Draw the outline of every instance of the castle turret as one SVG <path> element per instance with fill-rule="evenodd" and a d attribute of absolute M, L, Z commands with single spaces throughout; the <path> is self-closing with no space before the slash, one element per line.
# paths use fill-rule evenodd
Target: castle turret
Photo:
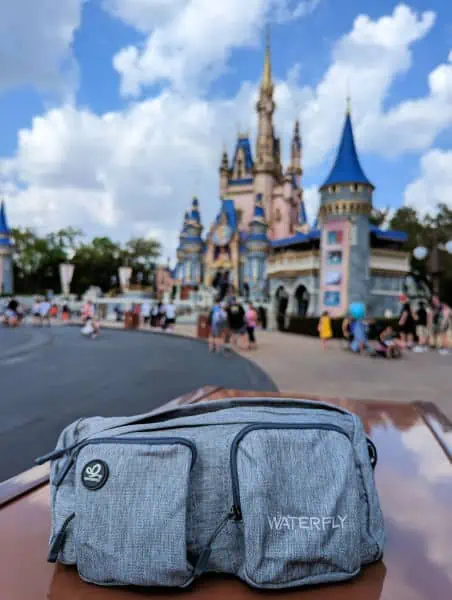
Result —
<path fill-rule="evenodd" d="M 11 235 L 7 221 L 5 204 L 2 200 L 0 207 L 0 294 L 13 294 L 13 263 L 12 259 L 13 249 L 13 245 Z"/>
<path fill-rule="evenodd" d="M 198 199 L 194 196 L 190 209 L 186 212 L 184 222 L 180 245 L 178 249 L 178 255 L 181 261 L 180 277 L 184 285 L 197 286 L 202 282 L 202 256 L 204 244 L 201 236 L 203 227 L 202 226 Z"/>
<path fill-rule="evenodd" d="M 294 177 L 298 188 L 300 184 L 300 179 L 302 175 L 303 171 L 301 165 L 302 146 L 299 121 L 296 119 L 291 145 L 291 157 L 289 166 L 288 171 Z"/>
<path fill-rule="evenodd" d="M 267 233 L 268 226 L 263 205 L 261 193 L 256 195 L 253 217 L 249 224 L 249 231 L 246 241 L 246 263 L 245 280 L 248 284 L 250 293 L 250 299 L 254 301 L 260 302 L 264 299 L 266 275 L 266 260 L 270 245 Z"/>
<path fill-rule="evenodd" d="M 227 192 L 228 183 L 229 179 L 229 162 L 228 153 L 225 147 L 222 154 L 221 162 L 219 170 L 220 178 L 220 196 L 223 197 Z"/>
<path fill-rule="evenodd" d="M 262 194 L 262 200 L 264 209 L 267 215 L 272 215 L 272 208 L 271 204 L 274 180 L 281 170 L 279 159 L 279 142 L 275 137 L 273 123 L 273 115 L 275 108 L 275 104 L 273 100 L 273 93 L 274 87 L 272 79 L 272 75 L 270 45 L 269 33 L 267 31 L 267 39 L 264 62 L 264 68 L 259 93 L 259 98 L 256 107 L 258 115 L 258 127 L 256 149 L 255 180 L 255 189 L 258 194 Z"/>
<path fill-rule="evenodd" d="M 320 189 L 319 225 L 322 231 L 322 263 L 325 267 L 322 273 L 322 308 L 338 315 L 345 314 L 350 302 L 368 302 L 369 294 L 369 277 L 368 268 L 370 256 L 370 243 L 369 218 L 372 208 L 372 197 L 374 186 L 365 175 L 360 163 L 354 139 L 349 101 L 341 140 L 334 165 L 328 177 Z"/>

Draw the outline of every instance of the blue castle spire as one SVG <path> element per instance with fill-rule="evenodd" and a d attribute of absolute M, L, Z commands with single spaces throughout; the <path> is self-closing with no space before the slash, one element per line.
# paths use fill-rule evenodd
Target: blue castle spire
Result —
<path fill-rule="evenodd" d="M 321 188 L 331 185 L 348 183 L 369 185 L 374 188 L 373 184 L 367 178 L 361 166 L 355 144 L 350 112 L 348 107 L 341 140 L 335 162 L 331 171 L 328 177 Z"/>

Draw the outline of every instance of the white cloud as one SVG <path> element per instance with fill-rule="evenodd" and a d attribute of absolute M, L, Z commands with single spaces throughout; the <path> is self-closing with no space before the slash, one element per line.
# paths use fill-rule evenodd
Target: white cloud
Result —
<path fill-rule="evenodd" d="M 111 13 L 148 35 L 142 47 L 132 45 L 121 50 L 114 58 L 113 63 L 121 78 L 121 92 L 127 96 L 138 96 L 144 87 L 160 82 L 170 83 L 175 89 L 194 91 L 207 85 L 224 70 L 230 53 L 234 48 L 246 46 L 257 46 L 262 27 L 269 18 L 280 23 L 304 17 L 314 11 L 321 0 L 303 0 L 295 2 L 291 0 L 224 0 L 220 3 L 208 0 L 125 0 L 104 0 L 104 7 Z"/>
<path fill-rule="evenodd" d="M 307 215 L 308 221 L 311 226 L 313 226 L 317 217 L 318 210 L 320 201 L 320 196 L 318 186 L 311 186 L 304 189 L 303 199 L 305 204 Z"/>
<path fill-rule="evenodd" d="M 61 93 L 75 81 L 76 69 L 71 50 L 75 30 L 79 27 L 83 0 L 5 0 L 0 3 L 0 91 L 23 85 L 33 85 L 42 90 L 51 90 Z"/>
<path fill-rule="evenodd" d="M 423 216 L 427 213 L 434 214 L 436 207 L 439 203 L 444 203 L 452 208 L 452 150 L 446 151 L 436 149 L 432 149 L 422 156 L 420 163 L 421 171 L 420 176 L 406 187 L 404 194 L 404 203 L 414 208 Z"/>
<path fill-rule="evenodd" d="M 249 127 L 254 139 L 256 83 L 244 83 L 236 96 L 226 100 L 211 100 L 170 87 L 153 98 L 131 104 L 123 111 L 97 116 L 89 111 L 63 106 L 34 119 L 31 128 L 19 132 L 17 156 L 0 164 L 5 195 L 11 199 L 8 207 L 12 223 L 52 228 L 68 225 L 80 225 L 88 233 L 103 233 L 114 237 L 153 233 L 163 242 L 165 255 L 173 255 L 184 210 L 195 192 L 199 194 L 204 225 L 209 226 L 218 208 L 218 170 L 221 148 L 225 141 L 232 150 L 238 121 L 242 128 Z M 411 67 L 411 45 L 427 34 L 435 21 L 432 13 L 417 14 L 402 4 L 390 15 L 374 21 L 362 16 L 356 19 L 350 32 L 335 44 L 331 65 L 315 89 L 301 85 L 297 65 L 288 70 L 287 78 L 276 85 L 276 128 L 282 139 L 283 158 L 287 158 L 294 118 L 301 112 L 305 174 L 324 163 L 327 172 L 343 125 L 347 80 L 352 84 L 353 114 L 359 147 L 380 149 L 380 128 L 386 127 L 392 113 L 382 114 L 382 107 L 393 80 Z M 165 73 L 172 82 L 198 82 L 201 76 L 225 62 L 229 48 L 253 40 L 264 20 L 265 11 L 257 0 L 241 5 L 241 9 L 218 19 L 222 4 L 207 2 L 204 12 L 193 13 L 193 6 L 201 7 L 200 0 L 166 2 L 155 0 L 105 0 L 112 12 L 134 24 L 142 14 L 143 29 L 151 29 L 155 17 L 155 29 L 149 40 L 172 31 L 177 34 L 171 46 L 168 37 L 160 37 L 162 44 L 153 46 L 150 54 L 136 50 L 135 75 L 129 80 L 137 90 L 145 82 L 155 81 Z M 426 98 L 414 99 L 411 103 L 435 101 L 436 110 L 452 112 L 450 105 L 450 64 L 436 67 L 430 76 L 430 92 Z M 401 152 L 416 146 L 416 135 L 406 130 L 403 119 L 398 119 L 390 131 Z M 305 190 L 308 215 L 313 220 L 318 202 L 317 188 L 312 186 Z M 438 124 L 430 119 L 426 125 L 425 145 L 447 121 L 443 116 Z M 242 15 L 237 31 L 232 31 L 235 13 Z M 182 58 L 175 52 L 178 47 L 184 50 Z"/>

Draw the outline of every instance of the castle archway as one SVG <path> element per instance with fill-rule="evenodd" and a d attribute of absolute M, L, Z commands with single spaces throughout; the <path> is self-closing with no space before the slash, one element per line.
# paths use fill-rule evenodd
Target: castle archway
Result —
<path fill-rule="evenodd" d="M 286 314 L 289 302 L 289 295 L 287 291 L 283 285 L 280 285 L 277 289 L 275 293 L 275 301 L 274 303 L 276 320 L 278 328 L 281 332 L 284 330 Z"/>
<path fill-rule="evenodd" d="M 303 317 L 307 316 L 309 305 L 310 299 L 310 295 L 305 285 L 303 284 L 299 284 L 294 293 L 295 305 L 294 307 L 296 316 Z"/>

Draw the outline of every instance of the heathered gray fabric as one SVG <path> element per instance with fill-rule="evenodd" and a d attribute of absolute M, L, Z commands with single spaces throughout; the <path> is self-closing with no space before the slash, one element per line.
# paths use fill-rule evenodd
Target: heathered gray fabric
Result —
<path fill-rule="evenodd" d="M 82 419 L 66 428 L 58 440 L 57 449 L 84 442 L 74 453 L 75 462 L 57 488 L 55 482 L 67 460 L 67 455 L 53 461 L 51 471 L 52 543 L 69 515 L 76 513 L 68 528 L 57 560 L 66 564 L 76 564 L 82 579 L 102 585 L 135 585 L 186 586 L 194 579 L 197 560 L 211 540 L 211 551 L 207 562 L 200 570 L 235 574 L 253 586 L 261 588 L 281 588 L 347 579 L 358 573 L 361 566 L 381 557 L 384 541 L 384 526 L 362 423 L 356 415 L 319 403 L 278 400 L 215 401 L 136 417 Z M 87 463 L 95 459 L 105 461 L 109 469 L 109 476 L 104 486 L 96 491 L 83 486 L 81 474 Z M 234 503 L 233 482 L 235 469 L 242 519 L 227 519 Z M 173 440 L 181 439 L 194 443 L 197 458 L 192 465 L 192 449 Z M 223 526 L 212 541 L 212 536 L 223 521 Z"/>

